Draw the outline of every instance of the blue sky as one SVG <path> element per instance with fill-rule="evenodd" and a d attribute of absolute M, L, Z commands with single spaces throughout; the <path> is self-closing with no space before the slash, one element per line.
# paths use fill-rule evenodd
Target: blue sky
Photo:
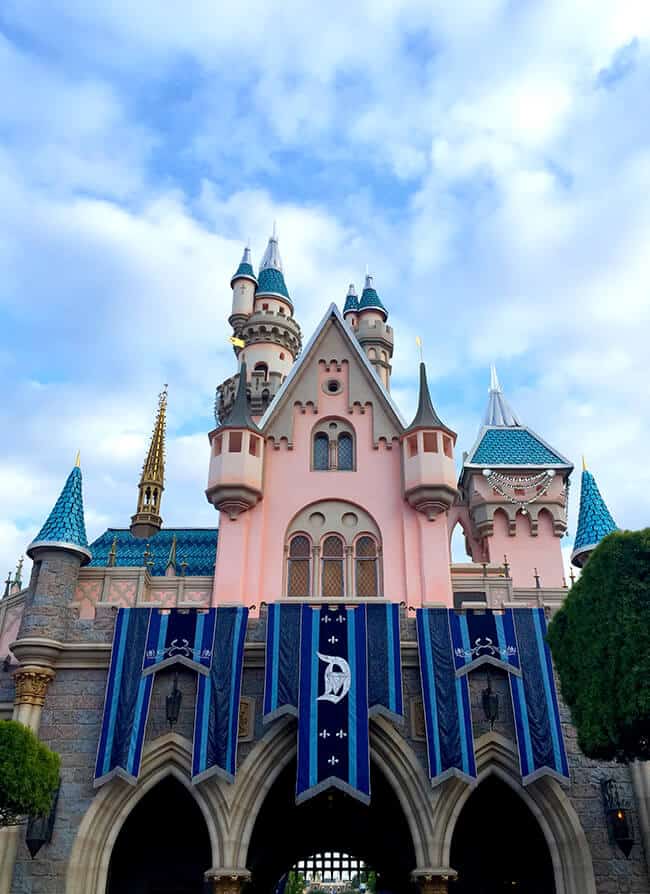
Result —
<path fill-rule="evenodd" d="M 0 321 L 1 332 L 0 570 L 12 567 L 46 516 L 81 448 L 89 535 L 129 523 L 159 387 L 169 382 L 168 474 L 162 514 L 169 525 L 215 524 L 216 515 L 203 496 L 215 386 L 235 368 L 228 337 L 229 278 L 249 237 L 255 259 L 261 258 L 274 218 L 297 316 L 307 337 L 331 300 L 342 302 L 350 280 L 360 288 L 367 263 L 396 329 L 393 392 L 407 417 L 415 404 L 416 333 L 422 337 L 435 402 L 442 418 L 459 432 L 459 454 L 471 446 L 486 403 L 490 361 L 496 362 L 507 396 L 523 420 L 578 465 L 583 451 L 620 526 L 637 527 L 648 524 L 650 266 L 650 7 L 645 0 L 555 0 L 513 3 L 501 0 L 296 3 L 190 3 L 4 0 L 0 10 Z M 569 528 L 575 531 L 576 482 Z"/>

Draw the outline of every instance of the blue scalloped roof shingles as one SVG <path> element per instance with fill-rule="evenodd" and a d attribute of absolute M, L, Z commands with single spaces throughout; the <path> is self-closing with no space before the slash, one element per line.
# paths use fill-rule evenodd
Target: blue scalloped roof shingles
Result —
<path fill-rule="evenodd" d="M 248 276 L 254 278 L 254 273 L 252 265 L 242 261 L 239 265 L 232 279 L 234 279 L 240 276 Z"/>
<path fill-rule="evenodd" d="M 59 497 L 48 518 L 33 542 L 38 543 L 68 543 L 88 549 L 88 544 L 85 526 L 82 490 L 82 477 L 80 468 L 75 466 L 68 477 Z"/>
<path fill-rule="evenodd" d="M 552 465 L 565 464 L 564 460 L 548 448 L 527 430 L 523 428 L 498 428 L 486 430 L 480 442 L 471 459 L 472 463 L 484 465 L 520 465 L 524 466 L 535 465 Z"/>
<path fill-rule="evenodd" d="M 582 472 L 580 504 L 578 523 L 574 547 L 574 552 L 584 547 L 596 545 L 607 535 L 618 529 L 600 493 L 594 477 L 587 469 Z"/>
<path fill-rule="evenodd" d="M 105 567 L 109 565 L 109 556 L 114 538 L 117 537 L 116 552 L 116 566 L 124 566 L 139 567 L 145 564 L 144 553 L 149 543 L 150 559 L 154 564 L 151 570 L 151 575 L 160 576 L 165 574 L 173 538 L 176 534 L 176 560 L 177 574 L 181 573 L 181 562 L 185 561 L 187 565 L 184 573 L 188 576 L 210 576 L 214 574 L 218 533 L 218 528 L 192 528 L 162 529 L 147 540 L 134 537 L 128 529 L 108 529 L 90 546 L 93 556 L 90 566 Z"/>
<path fill-rule="evenodd" d="M 267 268 L 260 270 L 256 294 L 278 294 L 283 296 L 288 299 L 290 298 L 282 272 L 273 268 Z"/>

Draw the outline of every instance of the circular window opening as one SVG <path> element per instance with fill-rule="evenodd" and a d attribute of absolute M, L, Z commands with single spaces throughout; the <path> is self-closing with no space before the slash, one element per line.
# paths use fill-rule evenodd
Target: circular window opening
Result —
<path fill-rule="evenodd" d="M 326 392 L 332 394 L 339 393 L 342 389 L 342 385 L 340 381 L 335 379 L 331 379 L 326 382 L 325 387 Z"/>

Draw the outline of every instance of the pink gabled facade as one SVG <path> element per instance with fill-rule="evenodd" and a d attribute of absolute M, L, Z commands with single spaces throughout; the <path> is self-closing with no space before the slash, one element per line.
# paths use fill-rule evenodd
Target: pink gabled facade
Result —
<path fill-rule="evenodd" d="M 218 549 L 212 598 L 213 604 L 242 603 L 252 606 L 282 598 L 385 598 L 415 607 L 424 604 L 461 605 L 464 595 L 491 590 L 474 582 L 489 579 L 503 598 L 525 598 L 527 590 L 565 588 L 560 542 L 566 528 L 566 493 L 571 464 L 517 419 L 509 407 L 493 372 L 488 411 L 475 446 L 464 458 L 459 477 L 455 463 L 456 434 L 440 420 L 432 404 L 422 363 L 418 411 L 408 427 L 389 395 L 394 331 L 387 324 L 388 314 L 369 276 L 360 299 L 351 285 L 342 313 L 332 304 L 301 354 L 299 329 L 284 278 L 276 236 L 272 236 L 257 279 L 248 265 L 233 276 L 233 329 L 240 370 L 219 387 L 218 427 L 210 434 L 211 453 L 207 497 L 220 512 Z M 454 567 L 450 552 L 451 533 L 459 522 L 464 530 L 469 562 Z M 248 308 L 242 307 L 240 275 L 247 290 L 255 283 L 255 296 Z"/>

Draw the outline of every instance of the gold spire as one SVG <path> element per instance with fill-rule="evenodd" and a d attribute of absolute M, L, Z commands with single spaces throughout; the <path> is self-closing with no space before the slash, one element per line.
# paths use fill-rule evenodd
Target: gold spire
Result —
<path fill-rule="evenodd" d="M 75 462 L 75 467 L 80 468 L 80 450 L 78 450 L 76 455 Z"/>
<path fill-rule="evenodd" d="M 584 454 L 582 456 L 582 470 L 585 471 L 587 470 L 587 466 Z"/>
<path fill-rule="evenodd" d="M 167 384 L 159 395 L 158 408 L 150 445 L 143 467 L 139 485 L 139 492 L 137 510 L 131 521 L 131 533 L 135 536 L 141 538 L 148 538 L 157 532 L 162 526 L 162 519 L 160 515 L 160 507 L 164 483 L 165 439 L 167 400 Z"/>

